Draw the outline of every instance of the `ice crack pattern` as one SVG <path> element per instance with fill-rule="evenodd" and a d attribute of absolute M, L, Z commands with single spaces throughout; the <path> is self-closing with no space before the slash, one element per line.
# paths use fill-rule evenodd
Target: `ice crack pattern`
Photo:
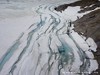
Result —
<path fill-rule="evenodd" d="M 40 15 L 40 17 L 37 22 L 31 25 L 26 32 L 22 33 L 21 35 L 15 42 L 2 57 L 0 60 L 0 75 L 87 75 L 96 69 L 98 64 L 97 64 L 96 60 L 93 59 L 95 58 L 90 56 L 93 55 L 89 46 L 85 40 L 78 34 L 73 30 L 71 25 L 70 24 L 70 20 L 66 19 L 65 19 L 55 11 L 53 10 L 54 6 L 52 5 L 41 5 L 37 8 L 36 13 Z M 93 67 L 94 63 L 97 66 Z"/>

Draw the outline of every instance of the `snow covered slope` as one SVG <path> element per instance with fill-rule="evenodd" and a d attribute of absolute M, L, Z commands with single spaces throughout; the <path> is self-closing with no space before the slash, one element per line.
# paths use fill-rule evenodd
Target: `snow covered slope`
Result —
<path fill-rule="evenodd" d="M 93 40 L 91 38 L 87 41 L 85 41 L 83 37 L 78 34 L 73 30 L 73 25 L 71 25 L 70 18 L 65 15 L 65 18 L 61 13 L 54 10 L 54 8 L 56 5 L 57 4 L 53 4 L 49 3 L 50 4 L 43 4 L 33 8 L 32 10 L 32 12 L 33 10 L 35 15 L 28 19 L 28 17 L 19 18 L 18 17 L 16 21 L 10 20 L 4 21 L 6 20 L 0 21 L 1 25 L 6 23 L 3 22 L 7 22 L 12 25 L 15 23 L 16 23 L 15 30 L 14 28 L 11 30 L 8 25 L 7 29 L 5 26 L 1 26 L 1 30 L 3 31 L 2 28 L 5 29 L 4 32 L 1 32 L 3 34 L 12 35 L 8 33 L 8 32 L 13 33 L 11 34 L 17 33 L 18 36 L 20 32 L 20 35 L 16 40 L 14 39 L 11 40 L 15 40 L 12 44 L 8 49 L 0 52 L 1 53 L 0 58 L 0 75 L 87 75 L 98 68 L 98 65 L 96 60 L 94 60 L 94 56 L 91 51 L 96 51 L 96 47 L 97 47 Z M 11 36 L 17 37 L 16 35 L 17 34 Z M 17 25 L 18 25 L 22 25 L 18 27 Z M 16 29 L 16 25 L 17 27 L 19 29 Z M 8 45 L 9 43 L 11 41 L 8 41 Z M 8 36 L 7 40 L 9 38 Z M 4 43 L 4 45 L 6 44 L 2 41 Z"/>

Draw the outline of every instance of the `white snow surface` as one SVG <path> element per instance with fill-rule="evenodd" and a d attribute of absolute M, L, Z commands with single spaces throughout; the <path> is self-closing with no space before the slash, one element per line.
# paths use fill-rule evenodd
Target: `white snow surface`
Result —
<path fill-rule="evenodd" d="M 42 0 L 38 2 L 38 1 L 29 0 L 28 2 L 25 0 L 18 1 L 12 1 L 8 2 L 10 3 L 4 1 L 0 1 L 0 9 L 3 11 L 0 11 L 0 75 L 59 75 L 59 74 L 63 75 L 67 73 L 68 72 L 73 72 L 68 74 L 71 75 L 80 75 L 76 73 L 78 73 L 85 72 L 90 73 L 98 68 L 98 64 L 96 60 L 94 60 L 94 56 L 91 50 L 96 51 L 97 46 L 96 45 L 92 38 L 88 38 L 86 42 L 77 32 L 73 31 L 73 27 L 69 25 L 70 20 L 73 21 L 77 19 L 77 16 L 81 17 L 82 15 L 87 13 L 79 14 L 76 12 L 80 10 L 80 6 L 74 7 L 69 7 L 64 11 L 62 13 L 58 12 L 53 9 L 54 7 L 67 2 L 68 3 L 75 2 L 72 0 L 56 0 L 48 1 Z"/>

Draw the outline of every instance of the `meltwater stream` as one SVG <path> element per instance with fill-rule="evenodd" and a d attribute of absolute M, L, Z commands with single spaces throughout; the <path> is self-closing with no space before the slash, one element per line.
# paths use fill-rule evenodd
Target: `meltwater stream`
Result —
<path fill-rule="evenodd" d="M 93 55 L 86 41 L 84 41 L 84 39 L 73 30 L 70 24 L 70 20 L 66 19 L 63 19 L 63 17 L 59 15 L 56 11 L 53 10 L 54 6 L 50 5 L 41 5 L 37 8 L 36 12 L 40 17 L 37 21 L 28 28 L 27 31 L 23 32 L 21 35 L 2 57 L 0 60 L 0 75 L 87 75 L 96 69 L 97 69 L 97 66 L 93 67 L 93 63 L 95 65 L 97 65 L 97 63 L 95 59 L 87 54 L 91 54 L 93 57 Z M 79 42 L 84 42 L 80 45 L 79 46 Z M 76 39 L 77 37 L 78 39 L 78 40 Z"/>

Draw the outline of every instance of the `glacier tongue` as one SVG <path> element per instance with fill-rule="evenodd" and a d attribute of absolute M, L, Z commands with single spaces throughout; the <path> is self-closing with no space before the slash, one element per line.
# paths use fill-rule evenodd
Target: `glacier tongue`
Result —
<path fill-rule="evenodd" d="M 78 34 L 72 30 L 72 26 L 70 24 L 70 20 L 67 20 L 65 19 L 55 11 L 52 9 L 56 6 L 50 5 L 40 5 L 35 11 L 40 16 L 37 22 L 33 24 L 23 33 L 21 35 L 16 41 L 8 50 L 2 57 L 0 60 L 0 75 L 87 75 L 98 68 L 98 66 L 97 61 L 95 61 L 92 53 L 90 50 L 88 43 Z"/>

